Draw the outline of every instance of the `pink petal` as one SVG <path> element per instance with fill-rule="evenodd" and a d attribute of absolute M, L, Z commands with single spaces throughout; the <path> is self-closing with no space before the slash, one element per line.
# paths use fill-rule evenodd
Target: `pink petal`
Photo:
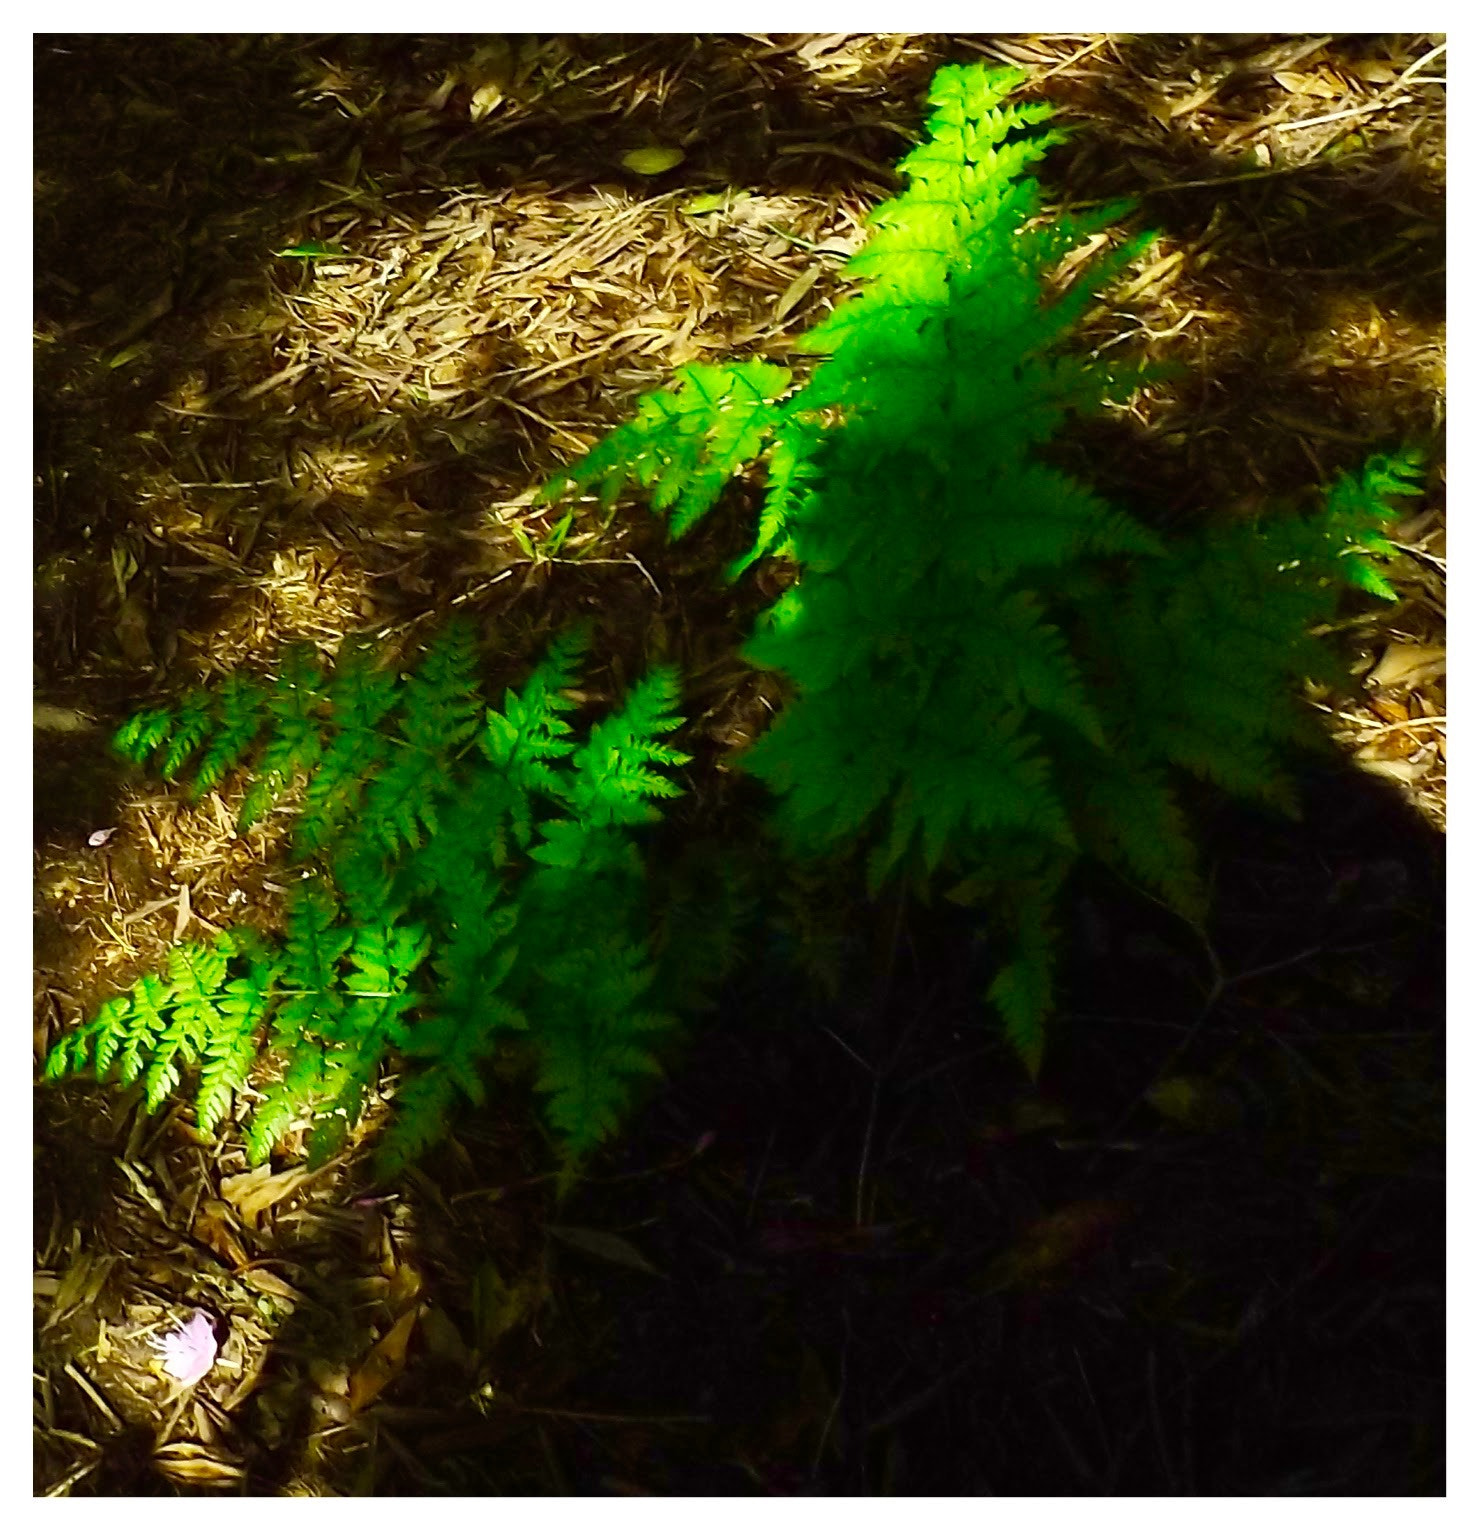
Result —
<path fill-rule="evenodd" d="M 216 1360 L 218 1349 L 213 1322 L 207 1313 L 197 1310 L 189 1322 L 157 1342 L 163 1357 L 163 1369 L 174 1379 L 186 1385 L 194 1384 L 210 1371 Z"/>

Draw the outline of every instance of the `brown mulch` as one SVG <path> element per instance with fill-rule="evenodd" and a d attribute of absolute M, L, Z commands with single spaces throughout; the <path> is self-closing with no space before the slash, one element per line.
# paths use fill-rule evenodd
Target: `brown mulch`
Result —
<path fill-rule="evenodd" d="M 311 1176 L 287 1161 L 249 1174 L 234 1126 L 212 1139 L 120 1092 L 74 1085 L 37 1094 L 37 1493 L 1441 1492 L 1441 835 L 1445 810 L 1444 41 L 1439 36 L 37 37 L 36 42 L 36 1054 L 179 939 L 220 928 L 276 899 L 277 824 L 236 836 L 230 795 L 191 806 L 110 758 L 107 731 L 136 708 L 308 640 L 330 654 L 350 631 L 412 649 L 456 610 L 478 622 L 500 687 L 577 613 L 597 623 L 595 690 L 612 695 L 659 655 L 681 663 L 698 777 L 691 814 L 709 828 L 744 810 L 728 757 L 767 717 L 768 688 L 735 654 L 779 574 L 723 587 L 714 571 L 748 544 L 745 490 L 676 546 L 640 506 L 535 506 L 536 487 L 685 361 L 754 355 L 782 361 L 839 294 L 839 271 L 920 125 L 923 88 L 944 61 L 1013 61 L 1078 129 L 1042 175 L 1050 209 L 1133 195 L 1158 241 L 1086 322 L 1087 343 L 1176 365 L 1151 392 L 1063 441 L 1063 459 L 1131 508 L 1164 521 L 1292 502 L 1378 448 L 1417 439 L 1433 451 L 1428 491 L 1398 531 L 1397 606 L 1353 608 L 1339 631 L 1357 696 L 1310 695 L 1354 769 L 1322 785 L 1304 826 L 1274 829 L 1227 811 L 1210 826 L 1226 911 L 1209 980 L 1169 930 L 1090 889 L 1077 906 L 1063 1073 L 1027 1091 L 982 1044 L 969 932 L 945 922 L 909 932 L 891 978 L 862 960 L 853 1032 L 791 984 L 757 973 L 700 1039 L 667 1093 L 568 1206 L 554 1207 L 549 1158 L 523 1105 L 471 1125 L 393 1195 L 372 1186 L 355 1154 Z M 172 1390 L 149 1343 L 196 1305 L 224 1320 L 222 1361 L 197 1388 Z M 655 145 L 682 157 L 645 177 L 622 157 Z"/>

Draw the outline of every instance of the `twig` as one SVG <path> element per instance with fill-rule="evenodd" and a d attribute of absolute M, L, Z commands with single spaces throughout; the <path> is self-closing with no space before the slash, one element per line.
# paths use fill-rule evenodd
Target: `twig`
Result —
<path fill-rule="evenodd" d="M 712 1415 L 656 1415 L 626 1414 L 562 1409 L 529 1405 L 508 1401 L 504 1404 L 519 1413 L 582 1422 L 617 1424 L 628 1424 L 637 1426 L 708 1425 L 713 1423 Z"/>
<path fill-rule="evenodd" d="M 43 1496 L 50 1497 L 58 1497 L 63 1495 L 82 1478 L 97 1468 L 103 1458 L 100 1451 L 90 1461 L 86 1461 L 73 1468 L 64 1478 L 46 1490 Z"/>
<path fill-rule="evenodd" d="M 123 1426 L 117 1415 L 107 1403 L 88 1379 L 72 1362 L 68 1361 L 63 1368 L 65 1372 L 104 1416 L 115 1430 L 121 1430 Z"/>
<path fill-rule="evenodd" d="M 1353 119 L 1386 109 L 1394 109 L 1411 101 L 1412 97 L 1404 96 L 1393 100 L 1381 99 L 1363 106 L 1324 115 L 1275 125 L 1271 131 L 1288 133 L 1305 128 Z"/>

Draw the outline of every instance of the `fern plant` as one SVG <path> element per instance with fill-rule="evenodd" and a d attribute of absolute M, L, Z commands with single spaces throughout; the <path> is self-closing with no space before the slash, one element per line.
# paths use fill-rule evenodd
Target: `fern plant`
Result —
<path fill-rule="evenodd" d="M 767 552 L 791 557 L 799 575 L 750 637 L 748 659 L 789 678 L 792 700 L 742 762 L 775 792 L 775 822 L 789 847 L 806 858 L 863 846 L 870 893 L 894 878 L 925 894 L 944 877 L 951 896 L 987 909 L 1001 933 L 999 969 L 989 991 L 1016 1052 L 1036 1072 L 1052 1002 L 1057 892 L 1082 855 L 1104 860 L 1193 922 L 1201 919 L 1206 897 L 1176 778 L 1188 772 L 1234 793 L 1289 807 L 1293 796 L 1280 764 L 1286 746 L 1310 737 L 1292 687 L 1331 664 L 1309 629 L 1330 616 L 1343 584 L 1389 594 L 1368 557 L 1391 551 L 1381 534 L 1393 497 L 1417 492 L 1418 454 L 1377 457 L 1333 486 L 1322 514 L 1215 525 L 1171 539 L 1048 464 L 1040 452 L 1069 415 L 1130 397 L 1146 374 L 1073 353 L 1062 342 L 1091 299 L 1146 247 L 1150 234 L 1104 245 L 1066 285 L 1054 281 L 1064 259 L 1122 218 L 1129 204 L 1042 220 L 1037 183 L 1022 173 L 1065 134 L 1036 130 L 1051 108 L 1006 101 L 1021 72 L 950 65 L 934 78 L 927 138 L 900 163 L 907 188 L 872 214 L 872 239 L 845 270 L 858 287 L 796 345 L 823 358 L 805 379 L 766 361 L 690 367 L 545 488 L 549 499 L 595 488 L 608 504 L 630 484 L 648 491 L 676 537 L 695 525 L 741 466 L 760 460 L 768 479 L 755 542 L 730 577 Z"/>
<path fill-rule="evenodd" d="M 194 759 L 192 795 L 214 788 L 239 763 L 252 765 L 239 820 L 247 828 L 281 798 L 293 803 L 292 852 L 303 872 L 287 901 L 283 935 L 275 944 L 248 927 L 170 950 L 164 972 L 147 974 L 52 1048 L 44 1070 L 51 1079 L 85 1070 L 142 1084 L 147 1108 L 156 1109 L 194 1069 L 196 1123 L 208 1132 L 225 1117 L 265 1053 L 272 1075 L 252 1111 L 246 1139 L 251 1162 L 262 1162 L 294 1123 L 311 1120 L 310 1160 L 321 1161 L 342 1143 L 386 1059 L 400 1061 L 397 1109 L 377 1152 L 380 1170 L 393 1175 L 444 1133 L 457 1100 L 484 1101 L 486 1067 L 498 1047 L 519 1039 L 532 1050 L 546 1117 L 574 1163 L 616 1129 L 636 1080 L 657 1070 L 656 1048 L 676 1009 L 704 997 L 705 984 L 653 944 L 654 910 L 636 832 L 661 817 L 656 803 L 681 792 L 669 772 L 690 758 L 664 740 L 681 722 L 676 671 L 657 667 L 581 742 L 570 697 L 588 641 L 579 629 L 559 637 L 525 684 L 494 710 L 481 702 L 472 629 L 452 624 L 405 679 L 376 666 L 368 647 L 347 646 L 331 678 L 304 651 L 291 651 L 271 683 L 233 675 L 217 691 L 132 717 L 115 738 L 121 752 L 174 778 Z M 723 946 L 728 915 L 720 908 L 708 936 Z"/>

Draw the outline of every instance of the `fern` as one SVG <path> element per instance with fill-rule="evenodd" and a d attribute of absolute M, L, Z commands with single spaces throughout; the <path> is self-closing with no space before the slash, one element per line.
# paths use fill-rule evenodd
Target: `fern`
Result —
<path fill-rule="evenodd" d="M 533 837 L 533 803 L 538 794 L 551 799 L 561 796 L 561 776 L 554 762 L 566 759 L 576 749 L 567 715 L 575 710 L 575 704 L 561 693 L 572 686 L 577 667 L 588 643 L 588 633 L 577 626 L 556 640 L 521 692 L 506 691 L 503 713 L 490 710 L 478 741 L 482 752 L 494 768 L 498 780 L 506 783 L 509 823 L 519 847 L 527 849 Z"/>
<path fill-rule="evenodd" d="M 574 777 L 565 798 L 581 823 L 589 825 L 631 825 L 656 821 L 661 814 L 646 799 L 677 797 L 682 789 L 653 766 L 680 766 L 690 762 L 691 756 L 656 739 L 680 726 L 683 719 L 674 711 L 680 692 L 676 669 L 667 666 L 654 669 L 632 689 L 621 712 L 595 726 L 586 745 L 573 755 Z"/>
<path fill-rule="evenodd" d="M 657 967 L 650 997 L 659 1010 L 706 1011 L 715 1008 L 719 988 L 746 958 L 761 909 L 761 895 L 753 853 L 699 839 L 657 862 L 648 875 L 648 892 L 652 913 L 652 953 Z"/>
<path fill-rule="evenodd" d="M 1102 859 L 1195 922 L 1207 901 L 1177 783 L 1189 775 L 1280 808 L 1294 806 L 1283 759 L 1313 734 L 1292 693 L 1298 679 L 1331 670 L 1310 628 L 1329 618 L 1342 585 L 1391 594 L 1371 560 L 1391 552 L 1381 533 L 1390 497 L 1415 492 L 1422 461 L 1414 451 L 1377 459 L 1334 484 L 1323 513 L 1211 526 L 1169 538 L 1049 465 L 1039 454 L 1069 416 L 1129 398 L 1150 372 L 1072 353 L 1064 342 L 1089 303 L 1145 250 L 1151 235 L 1105 239 L 1131 210 L 1122 202 L 1081 217 L 1042 217 L 1038 186 L 1026 173 L 1063 134 L 1046 105 L 1009 102 L 1021 72 L 949 65 L 934 77 L 927 137 L 899 165 L 906 189 L 871 214 L 871 239 L 844 270 L 853 290 L 795 348 L 819 359 L 805 378 L 759 362 L 688 370 L 547 487 L 549 497 L 597 486 L 607 502 L 630 483 L 646 489 L 676 537 L 692 526 L 743 462 L 763 461 L 769 482 L 753 548 L 728 571 L 735 578 L 764 553 L 790 556 L 800 576 L 758 623 L 744 654 L 788 679 L 793 697 L 742 763 L 773 792 L 775 821 L 789 849 L 817 862 L 861 848 L 872 895 L 894 878 L 922 891 L 941 875 L 984 908 L 1000 935 L 1000 967 L 989 991 L 1014 1050 L 1035 1072 L 1043 1053 L 1056 955 L 1053 906 L 1064 877 L 1083 855 Z M 1100 248 L 1064 283 L 1059 272 L 1093 240 Z"/>
<path fill-rule="evenodd" d="M 219 695 L 218 726 L 215 736 L 199 761 L 190 793 L 197 799 L 218 785 L 223 778 L 239 761 L 256 736 L 262 724 L 262 705 L 265 694 L 261 686 L 245 674 L 233 674 L 224 682 Z"/>
<path fill-rule="evenodd" d="M 240 829 L 244 832 L 259 821 L 300 771 L 311 769 L 318 759 L 323 742 L 318 717 L 321 699 L 321 672 L 304 647 L 288 649 L 277 684 L 267 695 L 265 704 L 272 736 L 257 760 L 253 779 L 237 815 Z"/>
<path fill-rule="evenodd" d="M 543 494 L 547 500 L 594 484 L 608 509 L 629 480 L 651 490 L 653 507 L 671 513 L 670 527 L 674 537 L 682 535 L 710 509 L 733 474 L 754 459 L 781 419 L 773 401 L 790 386 L 790 372 L 759 360 L 725 367 L 698 364 L 679 369 L 677 387 L 671 392 L 652 393 L 640 400 L 635 418 L 549 484 Z"/>
<path fill-rule="evenodd" d="M 661 1073 L 650 1044 L 651 1034 L 671 1027 L 672 1017 L 644 1008 L 642 1001 L 655 976 L 639 949 L 617 937 L 566 954 L 543 970 L 555 1000 L 545 1011 L 537 1088 L 548 1097 L 546 1115 L 575 1157 L 587 1153 L 616 1131 L 626 1110 L 635 1078 Z"/>
<path fill-rule="evenodd" d="M 622 707 L 580 737 L 570 696 L 590 639 L 582 628 L 559 636 L 521 689 L 506 691 L 503 710 L 486 708 L 478 692 L 478 650 L 469 626 L 453 623 L 402 680 L 352 644 L 330 679 L 304 650 L 290 650 L 273 682 L 233 675 L 221 688 L 133 718 L 115 737 L 118 748 L 177 774 L 196 755 L 195 792 L 212 789 L 239 763 L 251 771 L 241 817 L 247 825 L 298 783 L 293 850 L 305 873 L 288 897 L 279 941 L 246 929 L 226 932 L 211 946 L 175 946 L 161 974 L 147 974 L 49 1052 L 44 1071 L 52 1079 L 88 1070 L 142 1081 L 146 1108 L 155 1109 L 196 1072 L 195 1113 L 201 1131 L 215 1130 L 261 1063 L 267 1077 L 245 1133 L 249 1160 L 260 1164 L 296 1125 L 310 1127 L 309 1162 L 322 1162 L 346 1143 L 386 1062 L 400 1070 L 396 1113 L 377 1154 L 381 1173 L 396 1174 L 445 1132 L 456 1100 L 483 1103 L 483 1072 L 501 1046 L 523 1045 L 548 1102 L 547 1114 L 571 1165 L 613 1131 L 670 1018 L 644 1001 L 656 971 L 642 855 L 633 836 L 679 788 L 665 773 L 690 758 L 663 739 L 679 726 L 677 672 L 661 667 L 634 686 Z"/>
<path fill-rule="evenodd" d="M 163 748 L 159 771 L 166 780 L 173 779 L 180 768 L 211 730 L 212 710 L 210 699 L 204 692 L 196 691 L 185 699 L 175 716 L 168 742 Z"/>
<path fill-rule="evenodd" d="M 196 1123 L 200 1132 L 212 1133 L 229 1111 L 234 1096 L 245 1088 L 258 1052 L 259 1040 L 279 973 L 279 965 L 253 949 L 257 943 L 249 942 L 250 962 L 247 972 L 226 984 L 217 1022 L 208 1029 L 202 1053 L 199 1088 L 196 1097 Z"/>
<path fill-rule="evenodd" d="M 392 672 L 375 669 L 372 651 L 364 645 L 354 645 L 340 655 L 339 665 L 327 697 L 334 732 L 322 749 L 317 768 L 305 793 L 303 810 L 295 826 L 295 850 L 300 857 L 317 855 L 336 838 L 361 806 L 366 782 L 380 769 L 389 752 L 389 742 L 378 729 L 398 703 L 395 677 Z"/>
<path fill-rule="evenodd" d="M 436 834 L 439 802 L 453 787 L 453 762 L 459 749 L 477 729 L 479 708 L 474 698 L 476 657 L 470 629 L 454 622 L 433 646 L 420 670 L 406 685 L 401 709 L 400 738 L 387 768 L 370 784 L 365 809 L 370 829 L 393 854 L 400 847 L 416 848 L 426 834 Z"/>

